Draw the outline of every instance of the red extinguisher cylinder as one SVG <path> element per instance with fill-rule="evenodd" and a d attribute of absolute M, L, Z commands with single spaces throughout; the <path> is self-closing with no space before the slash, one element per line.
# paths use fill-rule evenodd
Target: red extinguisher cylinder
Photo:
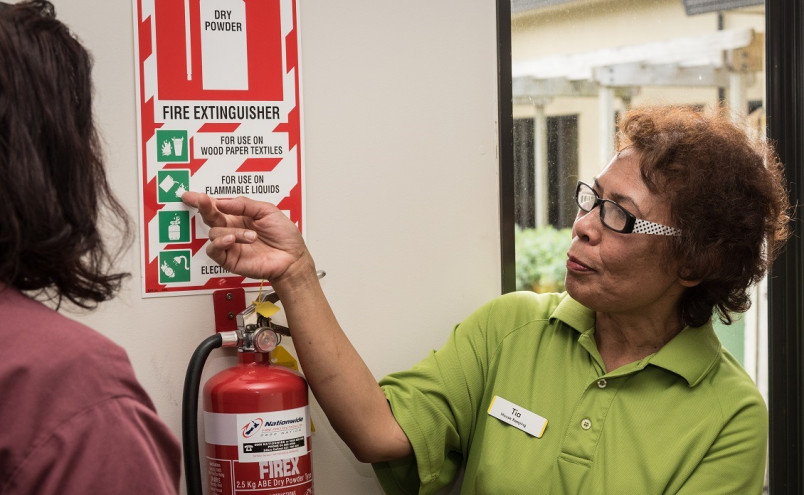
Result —
<path fill-rule="evenodd" d="M 301 374 L 287 367 L 271 364 L 270 355 L 252 352 L 239 352 L 239 361 L 236 366 L 223 370 L 208 380 L 203 389 L 204 424 L 208 473 L 208 494 L 213 495 L 313 495 L 311 447 L 311 429 L 307 383 Z"/>

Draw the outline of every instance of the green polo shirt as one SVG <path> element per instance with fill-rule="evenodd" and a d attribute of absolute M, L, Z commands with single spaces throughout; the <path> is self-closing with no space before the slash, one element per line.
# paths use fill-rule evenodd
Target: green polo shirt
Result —
<path fill-rule="evenodd" d="M 687 328 L 656 353 L 606 374 L 594 340 L 594 313 L 564 294 L 519 293 L 504 295 L 483 306 L 455 328 L 446 345 L 409 370 L 387 376 L 380 382 L 396 418 L 412 443 L 415 457 L 373 466 L 385 491 L 392 494 L 435 493 L 452 482 L 465 463 L 462 494 L 760 494 L 763 486 L 766 455 L 767 411 L 761 395 L 737 361 L 720 344 L 711 326 Z M 495 395 L 548 420 L 540 439 L 488 413 L 489 407 Z"/>

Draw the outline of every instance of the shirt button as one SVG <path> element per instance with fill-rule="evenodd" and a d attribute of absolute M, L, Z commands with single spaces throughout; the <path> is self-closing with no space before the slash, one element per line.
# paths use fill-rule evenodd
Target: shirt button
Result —
<path fill-rule="evenodd" d="M 602 389 L 606 387 L 607 386 L 607 382 L 606 379 L 602 378 L 597 381 L 597 386 Z"/>
<path fill-rule="evenodd" d="M 591 420 L 587 418 L 585 418 L 581 421 L 581 425 L 582 429 L 587 430 L 588 430 L 591 428 L 592 424 Z"/>

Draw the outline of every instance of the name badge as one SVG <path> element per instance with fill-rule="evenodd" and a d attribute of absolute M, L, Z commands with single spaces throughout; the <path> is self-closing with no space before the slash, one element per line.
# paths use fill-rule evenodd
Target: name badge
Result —
<path fill-rule="evenodd" d="M 546 428 L 548 420 L 540 416 L 509 401 L 498 396 L 494 396 L 488 409 L 488 414 L 537 438 L 541 438 Z"/>

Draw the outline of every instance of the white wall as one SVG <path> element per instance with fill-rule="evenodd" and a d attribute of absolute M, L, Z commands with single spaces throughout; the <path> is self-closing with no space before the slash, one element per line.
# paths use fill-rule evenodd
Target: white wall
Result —
<path fill-rule="evenodd" d="M 319 266 L 329 274 L 322 282 L 341 323 L 377 378 L 393 370 L 407 368 L 444 342 L 451 327 L 478 305 L 500 293 L 498 198 L 496 47 L 495 4 L 493 0 L 467 2 L 458 0 L 390 2 L 386 0 L 300 1 L 308 242 Z M 180 437 L 181 392 L 187 363 L 195 347 L 214 330 L 212 295 L 141 299 L 139 249 L 138 242 L 127 254 L 124 268 L 133 274 L 120 297 L 90 315 L 75 315 L 126 348 L 139 378 L 152 397 L 161 416 Z M 138 188 L 132 6 L 130 0 L 54 0 L 59 15 L 89 47 L 95 57 L 96 113 L 106 144 L 110 173 L 114 188 L 135 219 L 138 215 Z M 370 467 L 356 462 L 314 404 L 314 475 L 318 494 L 381 494 Z M 232 354 L 218 349 L 207 364 L 205 376 L 235 363 Z"/>

